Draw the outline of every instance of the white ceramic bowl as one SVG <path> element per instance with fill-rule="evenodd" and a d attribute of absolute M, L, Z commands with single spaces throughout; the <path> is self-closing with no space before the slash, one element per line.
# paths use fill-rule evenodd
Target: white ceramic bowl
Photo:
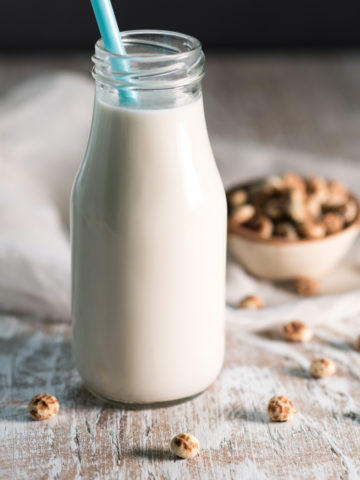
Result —
<path fill-rule="evenodd" d="M 360 210 L 359 203 L 356 199 L 358 206 L 358 213 L 354 222 L 341 231 L 319 239 L 309 239 L 287 240 L 280 237 L 275 237 L 268 239 L 262 239 L 254 232 L 247 228 L 240 226 L 229 226 L 228 233 L 228 248 L 233 257 L 252 274 L 261 278 L 279 281 L 293 279 L 299 276 L 308 276 L 318 278 L 322 277 L 335 267 L 345 255 L 353 243 L 360 229 Z M 244 185 L 240 185 L 236 188 L 240 188 Z"/>

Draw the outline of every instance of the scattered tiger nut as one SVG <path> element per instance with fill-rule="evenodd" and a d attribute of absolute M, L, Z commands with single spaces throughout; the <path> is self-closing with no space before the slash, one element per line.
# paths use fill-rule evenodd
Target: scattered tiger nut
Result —
<path fill-rule="evenodd" d="M 286 397 L 282 395 L 277 396 L 273 396 L 268 403 L 267 410 L 270 420 L 274 421 L 281 422 L 287 421 L 292 419 L 296 413 L 296 409 L 293 403 Z"/>
<path fill-rule="evenodd" d="M 353 199 L 349 199 L 343 206 L 339 207 L 339 212 L 343 217 L 345 221 L 347 224 L 351 224 L 355 219 L 358 213 L 358 207 L 357 202 Z"/>
<path fill-rule="evenodd" d="M 305 276 L 300 276 L 296 278 L 295 278 L 293 282 L 293 288 L 295 292 L 304 297 L 315 295 L 318 293 L 319 289 L 319 283 L 317 279 L 311 277 Z"/>
<path fill-rule="evenodd" d="M 58 413 L 59 409 L 59 403 L 56 397 L 46 393 L 42 393 L 37 395 L 32 398 L 28 405 L 28 409 L 31 416 L 34 420 L 44 420 L 49 418 Z"/>
<path fill-rule="evenodd" d="M 332 207 L 338 207 L 343 205 L 347 202 L 349 194 L 345 186 L 341 182 L 335 181 L 330 181 L 328 184 L 328 197 L 326 201 L 326 205 Z"/>
<path fill-rule="evenodd" d="M 181 433 L 172 438 L 170 445 L 171 452 L 177 456 L 181 458 L 187 459 L 192 458 L 198 455 L 200 448 L 200 444 L 196 437 L 190 434 L 185 433 Z"/>
<path fill-rule="evenodd" d="M 241 190 L 236 190 L 229 194 L 227 199 L 228 201 L 229 206 L 232 208 L 242 205 L 247 202 L 248 198 L 248 193 L 243 189 L 239 189 Z"/>
<path fill-rule="evenodd" d="M 237 223 L 241 224 L 247 222 L 253 218 L 255 214 L 255 207 L 252 205 L 248 204 L 244 204 L 239 206 L 235 208 L 231 214 L 231 219 Z"/>
<path fill-rule="evenodd" d="M 336 233 L 342 230 L 344 226 L 344 218 L 340 213 L 332 212 L 327 212 L 323 217 L 323 222 L 326 228 L 326 232 L 328 235 L 331 234 Z"/>
<path fill-rule="evenodd" d="M 293 342 L 305 342 L 310 341 L 313 336 L 313 332 L 312 329 L 302 322 L 297 320 L 292 321 L 288 322 L 283 326 L 283 336 L 285 340 Z"/>
<path fill-rule="evenodd" d="M 238 307 L 238 308 L 249 309 L 260 309 L 264 307 L 264 304 L 261 298 L 255 295 L 250 295 L 245 297 L 239 302 Z"/>
<path fill-rule="evenodd" d="M 336 371 L 336 366 L 334 362 L 330 359 L 326 358 L 318 358 L 320 359 L 316 359 L 311 363 L 310 368 L 310 372 L 314 377 L 321 378 L 332 376 Z"/>
<path fill-rule="evenodd" d="M 255 215 L 248 224 L 248 225 L 252 230 L 256 231 L 258 235 L 262 238 L 266 239 L 271 237 L 273 232 L 274 227 L 273 223 L 269 218 L 264 215 Z"/>
<path fill-rule="evenodd" d="M 323 238 L 326 234 L 326 227 L 324 223 L 320 221 L 313 221 L 309 220 L 307 221 L 299 224 L 298 226 L 298 230 L 301 235 L 306 238 L 311 239 Z"/>
<path fill-rule="evenodd" d="M 275 235 L 283 237 L 289 240 L 294 240 L 298 239 L 298 234 L 295 228 L 292 223 L 288 222 L 282 222 L 275 225 Z"/>

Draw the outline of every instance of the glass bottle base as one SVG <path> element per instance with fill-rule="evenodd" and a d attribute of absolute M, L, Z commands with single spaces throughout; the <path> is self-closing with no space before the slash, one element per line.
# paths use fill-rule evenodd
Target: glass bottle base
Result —
<path fill-rule="evenodd" d="M 173 406 L 192 400 L 196 398 L 206 391 L 211 385 L 200 391 L 192 395 L 173 400 L 154 402 L 147 402 L 141 403 L 120 401 L 107 398 L 90 388 L 84 383 L 83 384 L 86 390 L 90 393 L 96 398 L 103 402 L 118 408 L 127 409 L 137 410 L 148 409 L 153 409 Z"/>

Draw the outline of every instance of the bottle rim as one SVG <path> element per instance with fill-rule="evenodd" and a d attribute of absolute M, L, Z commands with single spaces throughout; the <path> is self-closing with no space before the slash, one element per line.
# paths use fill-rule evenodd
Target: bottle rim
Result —
<path fill-rule="evenodd" d="M 114 53 L 106 49 L 104 46 L 102 38 L 98 39 L 95 45 L 99 52 L 101 52 L 110 58 L 116 58 L 122 60 L 138 60 L 158 62 L 158 61 L 171 60 L 177 61 L 191 54 L 202 51 L 202 46 L 199 40 L 192 36 L 178 32 L 155 29 L 139 29 L 137 30 L 129 30 L 121 32 L 121 37 L 125 47 L 132 43 L 135 41 L 144 45 L 150 45 L 164 48 L 163 44 L 140 38 L 153 35 L 153 36 L 166 37 L 173 40 L 182 40 L 182 44 L 185 48 L 181 51 L 176 51 L 174 46 L 173 48 L 173 52 L 171 52 L 171 47 L 167 44 L 167 48 L 169 49 L 169 53 L 156 54 L 148 54 L 144 53 L 135 55 L 128 54 L 124 55 Z"/>
<path fill-rule="evenodd" d="M 115 54 L 105 49 L 101 38 L 95 43 L 95 54 L 91 57 L 94 63 L 93 76 L 97 83 L 105 88 L 129 88 L 135 90 L 157 90 L 171 89 L 199 83 L 204 75 L 204 64 L 205 60 L 200 41 L 193 37 L 182 33 L 163 30 L 149 30 L 131 30 L 122 32 L 122 38 L 125 48 L 129 52 L 125 55 Z"/>

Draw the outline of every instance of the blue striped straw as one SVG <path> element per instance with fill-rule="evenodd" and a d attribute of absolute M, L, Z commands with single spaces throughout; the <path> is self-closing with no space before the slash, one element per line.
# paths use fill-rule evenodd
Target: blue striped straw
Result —
<path fill-rule="evenodd" d="M 126 55 L 126 50 L 122 41 L 121 36 L 115 16 L 113 8 L 110 0 L 91 0 L 91 2 L 95 16 L 105 49 L 115 54 L 122 55 Z M 128 61 L 118 58 L 111 58 L 110 61 L 111 67 L 113 71 L 130 72 Z M 119 88 L 119 94 L 120 100 L 127 104 L 135 102 L 135 92 Z"/>

